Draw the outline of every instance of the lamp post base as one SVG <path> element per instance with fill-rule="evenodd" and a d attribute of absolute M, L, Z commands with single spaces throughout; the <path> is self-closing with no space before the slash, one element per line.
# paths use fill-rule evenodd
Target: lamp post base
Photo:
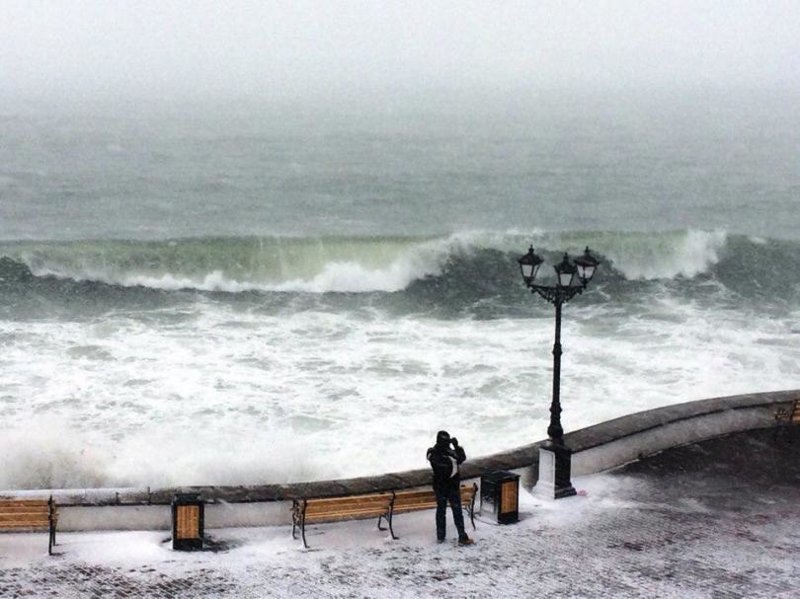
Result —
<path fill-rule="evenodd" d="M 550 443 L 539 448 L 539 477 L 533 491 L 536 496 L 548 499 L 558 499 L 578 494 L 570 482 L 571 470 L 571 459 L 572 451 L 563 445 Z"/>

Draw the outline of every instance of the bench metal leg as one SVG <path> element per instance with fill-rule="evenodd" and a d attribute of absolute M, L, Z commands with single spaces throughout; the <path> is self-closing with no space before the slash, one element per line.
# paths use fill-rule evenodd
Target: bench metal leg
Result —
<path fill-rule="evenodd" d="M 48 552 L 48 556 L 53 554 L 52 550 L 54 545 L 56 545 L 56 527 L 55 523 L 51 517 L 49 525 Z"/>
<path fill-rule="evenodd" d="M 52 549 L 56 542 L 56 535 L 57 517 L 55 513 L 56 508 L 53 499 L 52 495 L 51 495 L 48 502 L 49 514 L 48 513 L 49 528 L 48 555 L 52 555 Z"/>
<path fill-rule="evenodd" d="M 307 502 L 304 498 L 301 503 L 296 500 L 293 501 L 292 512 L 292 539 L 296 539 L 298 528 L 302 539 L 303 540 L 304 548 L 308 548 L 308 547 L 305 537 L 305 514 Z"/>
<path fill-rule="evenodd" d="M 388 521 L 390 534 L 393 540 L 397 540 L 399 538 L 394 534 L 393 529 L 393 511 L 394 510 L 390 509 L 388 517 Z"/>
<path fill-rule="evenodd" d="M 388 514 L 387 519 L 389 526 L 390 535 L 393 540 L 397 540 L 398 538 L 393 531 L 393 516 L 394 504 L 396 496 L 395 491 L 392 491 L 392 499 L 390 500 Z"/>
<path fill-rule="evenodd" d="M 302 509 L 300 526 L 301 530 L 301 534 L 304 546 L 304 548 L 309 549 L 306 541 L 305 532 L 305 514 L 307 503 L 304 499 Z"/>
<path fill-rule="evenodd" d="M 305 525 L 304 520 L 303 520 L 301 528 L 301 534 L 303 542 L 304 548 L 308 550 L 308 546 L 306 541 L 305 532 Z"/>
<path fill-rule="evenodd" d="M 393 540 L 399 539 L 395 535 L 393 531 L 392 522 L 392 512 L 390 507 L 389 512 L 384 515 L 380 515 L 378 519 L 378 529 L 382 531 L 389 530 L 391 536 Z M 385 518 L 388 524 L 388 529 L 381 526 L 381 521 Z"/>
<path fill-rule="evenodd" d="M 469 508 L 469 513 L 471 522 L 474 530 L 476 529 L 474 519 L 474 515 L 475 497 L 478 491 L 477 483 L 473 483 L 474 492 L 471 501 Z"/>
<path fill-rule="evenodd" d="M 475 499 L 477 492 L 477 484 L 473 483 L 474 492 L 471 499 L 469 503 L 464 503 L 463 498 L 461 501 L 462 510 L 466 510 L 470 518 L 470 520 L 474 530 L 476 529 L 474 518 Z M 482 503 L 481 505 L 481 511 L 482 509 Z"/>

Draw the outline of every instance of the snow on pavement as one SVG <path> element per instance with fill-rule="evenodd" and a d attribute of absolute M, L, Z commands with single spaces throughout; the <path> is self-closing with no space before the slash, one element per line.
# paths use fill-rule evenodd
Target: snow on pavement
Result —
<path fill-rule="evenodd" d="M 554 502 L 541 500 L 522 490 L 520 500 L 520 523 L 498 526 L 488 508 L 478 518 L 474 547 L 458 547 L 448 513 L 449 541 L 440 545 L 435 542 L 433 510 L 404 514 L 395 518 L 396 541 L 377 529 L 374 520 L 315 525 L 307 528 L 308 550 L 291 537 L 291 526 L 207 530 L 217 551 L 173 552 L 168 531 L 59 533 L 56 556 L 47 556 L 47 534 L 0 534 L 0 597 L 315 597 L 493 597 L 520 598 L 552 596 L 587 597 L 800 597 L 800 491 L 796 485 L 774 483 L 737 478 L 727 471 L 698 477 L 697 472 L 675 473 L 667 477 L 634 470 L 580 477 L 572 481 L 583 494 Z"/>

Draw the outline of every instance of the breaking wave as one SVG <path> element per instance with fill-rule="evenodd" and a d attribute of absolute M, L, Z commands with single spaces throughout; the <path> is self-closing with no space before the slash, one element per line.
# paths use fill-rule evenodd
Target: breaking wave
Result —
<path fill-rule="evenodd" d="M 726 287 L 766 289 L 778 279 L 785 286 L 785 279 L 775 269 L 779 265 L 783 273 L 800 271 L 800 243 L 758 239 L 715 231 L 685 230 L 659 233 L 579 232 L 470 232 L 441 237 L 213 238 L 146 242 L 128 241 L 30 242 L 8 243 L 0 247 L 0 285 L 44 278 L 171 291 L 184 289 L 236 293 L 251 291 L 322 293 L 396 292 L 408 289 L 414 282 L 439 278 L 454 279 L 455 284 L 472 286 L 481 279 L 492 278 L 492 271 L 505 272 L 516 268 L 515 259 L 531 242 L 548 261 L 555 263 L 563 250 L 578 254 L 588 244 L 604 263 L 602 271 L 628 281 L 688 279 L 702 275 L 716 276 Z"/>

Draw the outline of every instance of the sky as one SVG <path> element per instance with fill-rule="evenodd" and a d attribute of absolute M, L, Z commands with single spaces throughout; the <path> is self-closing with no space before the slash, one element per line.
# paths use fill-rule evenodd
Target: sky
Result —
<path fill-rule="evenodd" d="M 545 88 L 562 86 L 630 89 L 691 86 L 797 89 L 800 85 L 800 11 L 797 0 L 690 0 L 498 1 L 448 0 L 427 1 L 261 0 L 0 0 L 0 95 L 112 96 L 301 96 L 305 94 L 366 94 L 412 90 Z"/>

